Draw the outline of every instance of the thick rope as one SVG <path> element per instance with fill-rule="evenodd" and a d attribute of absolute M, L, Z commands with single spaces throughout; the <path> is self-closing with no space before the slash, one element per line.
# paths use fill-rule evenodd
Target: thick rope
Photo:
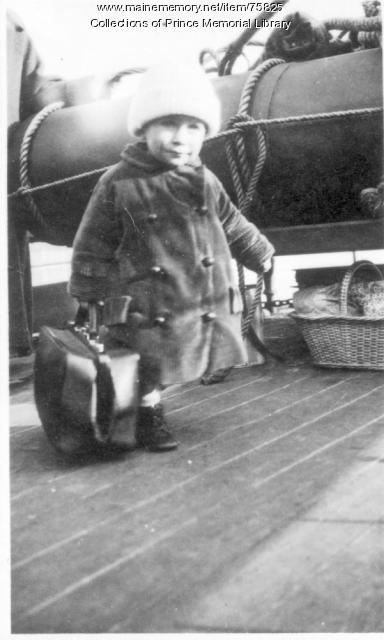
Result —
<path fill-rule="evenodd" d="M 113 166 L 114 165 L 109 165 L 97 169 L 85 172 L 47 183 L 33 187 L 28 188 L 20 187 L 14 192 L 8 195 L 8 199 L 13 199 L 26 194 L 31 194 L 41 192 L 53 188 L 57 186 L 61 186 L 79 181 L 88 177 L 96 176 L 100 175 Z"/>
<path fill-rule="evenodd" d="M 262 210 L 262 203 L 257 197 L 256 189 L 267 155 L 265 136 L 260 126 L 256 126 L 254 130 L 257 150 L 257 160 L 251 173 L 244 135 L 239 134 L 226 142 L 226 153 L 235 189 L 238 205 L 241 212 L 245 217 L 249 217 L 251 206 L 255 204 L 258 211 Z M 254 72 L 250 74 L 241 95 L 238 113 L 229 121 L 229 128 L 254 121 L 249 114 L 251 101 L 256 85 L 265 73 L 273 67 L 285 61 L 279 58 L 274 58 L 266 61 L 257 67 Z M 244 308 L 242 327 L 243 338 L 247 335 L 256 309 L 260 302 L 263 285 L 263 276 L 259 274 L 254 299 L 248 309 L 243 265 L 237 263 L 239 286 Z"/>
<path fill-rule="evenodd" d="M 248 311 L 247 317 L 245 319 L 242 325 L 242 336 L 247 335 L 248 331 L 257 308 L 261 302 L 261 298 L 264 286 L 264 279 L 262 274 L 257 277 L 255 290 L 253 299 Z"/>
<path fill-rule="evenodd" d="M 55 102 L 43 108 L 30 122 L 25 132 L 20 149 L 20 161 L 19 174 L 20 184 L 19 193 L 24 196 L 29 207 L 29 211 L 32 217 L 32 231 L 36 229 L 42 229 L 49 233 L 49 229 L 41 214 L 39 209 L 34 200 L 30 191 L 31 185 L 29 177 L 29 166 L 30 152 L 33 138 L 42 123 L 50 114 L 64 106 L 64 102 Z"/>
<path fill-rule="evenodd" d="M 278 118 L 251 120 L 237 124 L 235 126 L 207 139 L 204 144 L 210 144 L 220 139 L 228 138 L 235 135 L 239 132 L 249 130 L 247 129 L 260 126 L 264 127 L 280 125 L 291 125 L 304 123 L 325 121 L 335 119 L 347 119 L 355 117 L 369 117 L 374 116 L 383 112 L 383 107 L 372 107 L 359 109 L 343 110 L 332 112 L 323 112 L 315 114 L 305 114 L 297 116 L 291 116 Z"/>
<path fill-rule="evenodd" d="M 352 31 L 381 31 L 381 19 L 379 16 L 371 17 L 355 19 L 338 18 L 332 19 L 325 21 L 325 27 L 329 30 Z"/>
<path fill-rule="evenodd" d="M 240 192 L 240 184 L 248 185 L 251 179 L 251 173 L 247 156 L 245 141 L 243 136 L 238 135 L 232 143 L 227 146 L 227 155 L 231 165 L 232 175 L 237 185 L 237 194 L 239 206 L 242 207 L 244 185 Z M 238 113 L 231 119 L 228 126 L 231 128 L 243 122 L 252 121 L 249 112 L 250 101 L 256 86 L 262 76 L 271 68 L 277 64 L 284 62 L 282 59 L 270 59 L 259 66 L 254 72 L 249 75 L 247 82 L 242 92 Z M 260 161 L 260 155 L 263 149 L 266 154 L 264 135 L 259 126 L 255 131 L 257 139 L 258 157 L 258 163 L 257 170 L 261 173 L 265 158 Z M 236 153 L 236 160 L 233 158 Z M 236 169 L 239 165 L 239 171 Z M 252 191 L 255 192 L 255 187 Z M 232 149 L 234 143 L 235 147 Z"/>

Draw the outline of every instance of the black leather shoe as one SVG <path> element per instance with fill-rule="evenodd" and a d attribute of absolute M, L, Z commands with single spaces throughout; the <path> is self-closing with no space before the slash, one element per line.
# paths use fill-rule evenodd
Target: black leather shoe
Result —
<path fill-rule="evenodd" d="M 178 444 L 167 428 L 167 424 L 164 417 L 163 405 L 159 404 L 154 407 L 139 407 L 138 417 L 138 421 L 136 429 L 136 441 L 138 447 L 145 447 L 148 451 L 155 452 L 160 452 L 172 450 L 177 448 Z"/>

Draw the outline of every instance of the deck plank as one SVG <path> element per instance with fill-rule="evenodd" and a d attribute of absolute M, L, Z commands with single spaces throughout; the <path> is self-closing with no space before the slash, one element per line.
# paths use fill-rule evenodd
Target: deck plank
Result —
<path fill-rule="evenodd" d="M 263 492 L 256 492 L 244 484 L 240 496 L 230 492 L 224 494 L 222 501 L 206 513 L 201 511 L 196 519 L 191 517 L 192 509 L 180 523 L 173 500 L 168 503 L 168 518 L 175 517 L 176 526 L 156 530 L 155 545 L 142 533 L 139 544 L 132 546 L 125 544 L 113 561 L 91 574 L 83 575 L 76 583 L 72 582 L 58 592 L 47 591 L 46 601 L 38 600 L 28 615 L 17 625 L 20 631 L 28 629 L 36 632 L 60 630 L 68 632 L 79 630 L 91 632 L 107 631 L 109 624 L 115 628 L 120 619 L 123 631 L 139 631 L 174 630 L 175 610 L 214 584 L 216 589 L 229 571 L 247 562 L 250 555 L 276 536 L 313 504 L 319 491 L 329 477 L 330 468 L 340 471 L 355 453 L 346 446 L 334 449 L 332 459 L 324 454 L 310 464 L 293 469 L 284 479 L 274 478 L 269 485 L 265 485 Z M 134 518 L 119 528 L 119 543 L 126 540 L 125 534 L 138 526 L 139 522 Z M 52 569 L 62 567 L 61 561 L 58 565 L 52 561 L 39 576 L 41 581 L 48 581 L 52 575 Z M 102 539 L 110 544 L 110 538 L 106 534 Z M 94 548 L 94 552 L 101 551 L 100 546 Z M 360 443 L 355 438 L 350 444 Z M 204 489 L 209 492 L 209 483 Z M 272 597 L 270 605 L 275 605 Z"/>
<path fill-rule="evenodd" d="M 247 559 L 246 565 L 236 571 L 218 588 L 205 595 L 183 611 L 177 626 L 202 631 L 232 631 L 255 632 L 266 629 L 271 632 L 355 632 L 384 631 L 384 616 L 381 604 L 384 593 L 384 467 L 378 459 L 370 463 L 360 462 L 327 493 L 324 498 L 299 521 L 291 525 L 259 552 Z M 344 594 L 344 599 L 336 594 Z"/>
<path fill-rule="evenodd" d="M 248 403 L 242 407 L 247 412 L 243 420 L 239 418 L 237 409 L 235 421 L 231 410 L 209 419 L 209 431 L 204 421 L 200 427 L 195 424 L 175 431 L 181 440 L 182 446 L 176 457 L 172 454 L 162 457 L 160 462 L 157 456 L 147 456 L 140 451 L 107 462 L 81 467 L 50 479 L 48 483 L 36 485 L 33 492 L 28 488 L 13 505 L 20 548 L 24 548 L 23 529 L 29 540 L 28 549 L 34 550 L 28 521 L 37 511 L 42 519 L 54 516 L 50 531 L 44 531 L 37 528 L 35 537 L 38 545 L 43 540 L 47 543 L 51 535 L 53 540 L 66 528 L 68 508 L 76 516 L 78 512 L 89 518 L 89 522 L 98 521 L 102 514 L 105 519 L 110 509 L 109 495 L 100 495 L 96 505 L 89 504 L 87 513 L 87 500 L 108 484 L 113 495 L 113 505 L 121 504 L 124 509 L 128 500 L 133 500 L 138 494 L 142 500 L 152 493 L 151 480 L 147 489 L 145 481 L 137 481 L 137 471 L 143 468 L 143 455 L 145 459 L 145 473 L 150 477 L 155 476 L 159 493 L 164 485 L 168 488 L 207 471 L 213 466 L 221 463 L 239 451 L 247 450 L 248 446 L 263 446 L 272 438 L 284 438 L 286 433 L 299 427 L 299 420 L 303 421 L 305 430 L 307 422 L 321 414 L 329 412 L 329 407 L 350 402 L 355 406 L 356 394 L 371 393 L 372 382 L 367 379 L 360 380 L 356 377 L 342 393 L 345 382 L 339 380 L 324 389 L 318 379 L 308 379 L 300 384 L 300 398 L 292 399 L 292 385 L 280 391 L 272 412 L 269 402 L 270 396 Z M 28 447 L 22 451 L 23 457 L 19 467 L 23 469 L 31 455 Z M 72 505 L 74 496 L 81 496 L 78 505 Z M 286 405 L 290 410 L 292 415 L 286 415 Z M 24 518 L 17 519 L 17 513 L 24 515 Z M 46 444 L 42 438 L 43 453 Z M 115 505 L 112 516 L 117 511 Z M 258 410 L 255 416 L 255 404 Z M 85 495 L 85 504 L 81 499 Z"/>
<path fill-rule="evenodd" d="M 13 633 L 99 633 L 219 631 L 382 631 L 382 594 L 383 445 L 379 437 L 384 425 L 384 380 L 382 374 L 368 371 L 322 370 L 312 367 L 304 350 L 295 359 L 290 355 L 299 343 L 293 323 L 289 323 L 292 339 L 285 343 L 287 362 L 236 370 L 221 384 L 209 386 L 194 384 L 168 389 L 164 395 L 169 421 L 181 444 L 178 452 L 156 455 L 137 450 L 112 458 L 91 458 L 78 462 L 65 461 L 49 446 L 32 408 L 31 385 L 15 391 L 11 399 L 14 411 L 11 433 L 12 519 L 12 627 Z M 277 347 L 282 341 L 277 321 L 272 336 Z"/>
<path fill-rule="evenodd" d="M 13 582 L 15 591 L 14 614 L 19 621 L 14 630 L 51 631 L 60 629 L 68 632 L 75 629 L 92 632 L 108 629 L 125 610 L 125 601 L 120 603 L 121 610 L 114 609 L 114 622 L 102 612 L 96 615 L 87 597 L 79 598 L 85 587 L 110 590 L 116 581 L 126 580 L 130 565 L 134 565 L 145 556 L 153 560 L 162 580 L 153 582 L 152 573 L 146 576 L 146 587 L 156 600 L 163 594 L 167 579 L 162 561 L 158 567 L 154 558 L 165 545 L 165 555 L 171 563 L 174 544 L 184 555 L 184 539 L 190 551 L 189 563 L 183 556 L 183 579 L 197 575 L 195 588 L 201 584 L 201 575 L 215 575 L 225 559 L 238 554 L 238 538 L 246 513 L 253 533 L 252 547 L 296 515 L 298 507 L 295 501 L 300 496 L 300 509 L 313 502 L 313 496 L 328 483 L 336 462 L 350 460 L 357 452 L 347 446 L 340 456 L 340 438 L 358 442 L 360 447 L 377 432 L 377 423 L 368 423 L 380 419 L 379 401 L 384 388 L 373 375 L 363 379 L 352 375 L 345 390 L 341 393 L 342 380 L 318 394 L 316 403 L 311 399 L 296 404 L 294 413 L 279 412 L 272 423 L 268 416 L 261 420 L 256 431 L 252 421 L 240 435 L 232 431 L 233 417 L 226 422 L 230 432 L 200 446 L 199 456 L 188 466 L 190 451 L 158 457 L 139 455 L 143 477 L 119 467 L 123 476 L 98 495 L 94 527 L 90 526 L 93 502 L 85 499 L 80 506 L 71 493 L 56 495 L 50 501 L 41 497 L 40 517 L 32 524 L 28 517 L 16 526 L 14 536 L 14 551 L 16 559 L 18 547 L 24 554 L 27 542 L 33 558 L 15 567 Z M 72 531 L 82 523 L 86 525 L 82 535 L 34 558 L 34 553 L 43 552 L 50 529 L 54 531 L 53 539 L 57 540 L 59 532 Z M 216 539 L 222 546 L 208 570 L 201 566 L 203 546 Z M 287 508 L 287 496 L 276 481 L 285 469 L 294 474 L 295 483 L 291 490 Z M 314 477 L 305 457 L 316 457 L 316 449 L 323 460 L 323 473 Z M 310 474 L 311 493 L 301 497 L 300 479 L 303 465 Z M 355 409 L 350 416 L 346 409 L 357 402 L 368 424 L 364 431 Z M 168 586 L 167 598 L 172 598 L 182 586 L 179 580 Z M 335 403 L 339 405 L 338 417 L 329 423 L 328 413 Z M 281 448 L 281 437 L 294 427 L 285 446 Z M 71 624 L 65 623 L 67 607 L 72 611 Z M 127 589 L 136 603 L 135 583 Z M 221 417 L 231 413 L 231 408 L 223 406 Z M 268 482 L 275 488 L 266 500 Z M 37 571 L 41 579 L 30 589 Z M 297 431 L 298 419 L 306 426 Z M 331 456 L 322 450 L 328 446 L 332 452 Z M 135 628 L 136 613 L 129 624 Z M 215 416 L 211 416 L 208 423 L 215 424 Z M 315 385 L 316 377 L 306 379 Z M 249 552 L 249 542 L 242 552 Z M 108 522 L 100 521 L 101 513 Z M 171 550 L 167 546 L 172 539 Z"/>
<path fill-rule="evenodd" d="M 250 377 L 244 384 L 242 371 L 238 371 L 231 380 L 223 384 L 206 387 L 196 385 L 189 390 L 192 395 L 182 396 L 184 409 L 180 409 L 179 404 L 174 405 L 172 397 L 169 402 L 165 401 L 167 414 L 180 430 L 186 423 L 190 431 L 191 418 L 196 442 L 196 423 L 203 418 L 207 420 L 211 414 L 245 400 L 251 405 L 253 397 L 267 393 L 271 394 L 275 389 L 278 395 L 281 388 L 288 384 L 294 384 L 296 379 L 302 379 L 306 375 L 291 373 L 276 377 L 266 375 L 262 377 Z M 67 463 L 56 455 L 47 447 L 39 425 L 24 430 L 14 429 L 11 433 L 12 452 L 11 461 L 11 468 L 15 471 L 12 486 L 12 494 L 17 495 L 36 481 L 43 485 L 66 472 L 72 470 L 76 467 L 76 463 Z M 88 468 L 84 475 L 93 483 L 95 474 L 89 475 Z M 34 458 L 30 454 L 30 446 L 35 449 Z M 23 468 L 23 473 L 19 475 L 16 472 L 18 468 Z M 193 405 L 193 414 L 190 406 L 195 402 L 201 403 Z M 201 427 L 198 435 L 202 436 Z M 210 425 L 209 433 L 213 433 Z M 205 434 L 209 435 L 206 427 Z"/>

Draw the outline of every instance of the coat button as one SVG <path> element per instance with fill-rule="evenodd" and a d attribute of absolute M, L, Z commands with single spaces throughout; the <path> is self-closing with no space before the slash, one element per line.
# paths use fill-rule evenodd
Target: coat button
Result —
<path fill-rule="evenodd" d="M 208 207 L 204 205 L 202 206 L 197 208 L 198 213 L 202 216 L 206 216 L 208 213 Z"/>
<path fill-rule="evenodd" d="M 205 267 L 209 267 L 213 265 L 215 263 L 215 259 L 213 257 L 207 256 L 202 259 L 202 263 Z"/>
<path fill-rule="evenodd" d="M 166 322 L 166 318 L 163 316 L 156 316 L 154 320 L 154 324 L 161 327 L 162 326 L 164 326 Z"/>
<path fill-rule="evenodd" d="M 209 322 L 213 321 L 216 317 L 216 313 L 212 312 L 208 312 L 204 314 L 203 314 L 202 318 L 204 322 Z"/>
<path fill-rule="evenodd" d="M 158 218 L 158 214 L 154 213 L 150 213 L 148 216 L 148 221 L 151 223 L 155 222 Z"/>
<path fill-rule="evenodd" d="M 150 272 L 151 270 L 152 275 L 162 277 L 166 275 L 166 273 L 164 269 L 161 266 L 157 265 L 156 265 L 152 267 L 151 268 Z"/>

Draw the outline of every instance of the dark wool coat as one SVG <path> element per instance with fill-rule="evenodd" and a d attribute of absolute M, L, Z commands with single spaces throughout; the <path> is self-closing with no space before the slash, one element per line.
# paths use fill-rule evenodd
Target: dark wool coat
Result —
<path fill-rule="evenodd" d="M 231 258 L 235 258 L 251 270 L 261 271 L 263 263 L 273 255 L 273 247 L 257 228 L 243 217 L 231 202 L 218 179 L 201 164 L 189 165 L 174 169 L 161 165 L 148 154 L 144 142 L 125 148 L 120 162 L 105 173 L 99 181 L 91 198 L 75 239 L 69 292 L 83 301 L 105 299 L 104 321 L 113 335 L 136 349 L 146 357 L 152 356 L 160 363 L 163 384 L 191 380 L 222 367 L 244 362 L 246 355 L 240 331 L 242 304 Z"/>

